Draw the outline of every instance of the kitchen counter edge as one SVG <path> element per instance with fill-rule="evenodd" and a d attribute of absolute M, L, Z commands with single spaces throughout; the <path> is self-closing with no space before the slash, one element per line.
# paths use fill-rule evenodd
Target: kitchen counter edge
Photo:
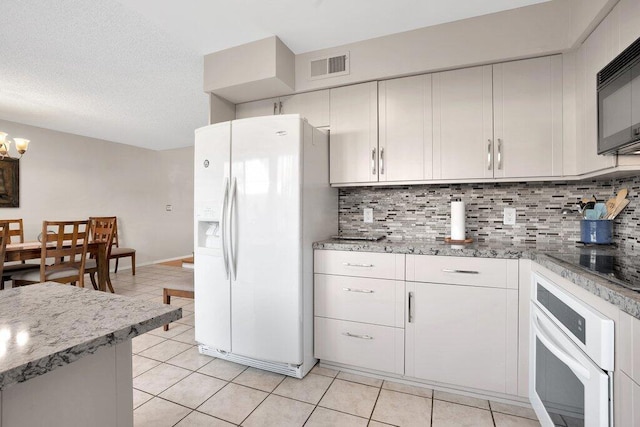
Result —
<path fill-rule="evenodd" d="M 45 295 L 51 291 L 71 289 L 78 296 L 69 298 L 69 308 L 73 310 L 73 304 L 83 303 L 90 307 L 94 306 L 99 309 L 107 306 L 116 313 L 120 310 L 122 316 L 110 327 L 105 327 L 104 322 L 95 321 L 93 325 L 84 325 L 85 329 L 76 336 L 71 335 L 67 342 L 46 343 L 51 350 L 48 354 L 24 354 L 18 361 L 14 360 L 9 366 L 0 368 L 0 392 L 17 383 L 24 382 L 60 367 L 68 365 L 105 347 L 110 347 L 182 318 L 182 309 L 157 303 L 153 303 L 119 295 L 111 294 L 50 282 L 38 284 L 0 291 L 0 297 L 5 295 L 10 298 L 10 293 L 31 292 L 38 288 Z M 29 313 L 36 322 L 52 321 L 46 318 L 46 308 L 42 313 Z M 133 321 L 126 313 L 138 306 L 142 309 L 137 312 Z M 34 337 L 34 339 L 46 339 L 51 337 Z M 97 319 L 101 319 L 104 314 L 97 314 Z M 25 323 L 23 318 L 18 322 Z"/>

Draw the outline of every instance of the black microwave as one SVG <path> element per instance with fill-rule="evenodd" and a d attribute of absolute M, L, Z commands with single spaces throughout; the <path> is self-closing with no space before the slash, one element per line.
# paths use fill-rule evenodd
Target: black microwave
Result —
<path fill-rule="evenodd" d="M 640 38 L 639 38 L 601 70 L 597 75 L 598 115 L 598 154 L 640 154 Z"/>

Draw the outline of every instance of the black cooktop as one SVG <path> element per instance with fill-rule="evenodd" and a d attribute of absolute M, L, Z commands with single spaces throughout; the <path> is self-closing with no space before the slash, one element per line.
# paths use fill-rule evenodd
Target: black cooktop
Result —
<path fill-rule="evenodd" d="M 574 253 L 547 253 L 547 255 L 583 269 L 602 277 L 622 286 L 635 291 L 640 291 L 640 260 L 635 256 L 626 255 L 618 251 L 587 248 L 580 248 Z"/>

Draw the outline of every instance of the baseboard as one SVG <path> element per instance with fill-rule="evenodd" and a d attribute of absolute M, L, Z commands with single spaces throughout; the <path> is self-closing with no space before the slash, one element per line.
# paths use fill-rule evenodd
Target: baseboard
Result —
<path fill-rule="evenodd" d="M 136 268 L 152 265 L 170 261 L 174 261 L 179 260 L 186 258 L 188 258 L 192 256 L 192 254 L 182 256 L 165 259 L 150 261 L 142 263 L 136 263 Z M 125 270 L 131 270 L 131 266 L 130 265 L 128 266 L 119 266 L 118 270 L 120 271 Z M 113 272 L 113 269 L 109 271 Z"/>

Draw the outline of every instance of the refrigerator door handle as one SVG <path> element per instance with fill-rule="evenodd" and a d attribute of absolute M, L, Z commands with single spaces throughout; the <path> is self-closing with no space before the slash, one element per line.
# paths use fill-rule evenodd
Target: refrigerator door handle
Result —
<path fill-rule="evenodd" d="M 223 259 L 225 270 L 226 276 L 227 281 L 230 277 L 229 264 L 227 242 L 226 235 L 227 237 L 227 209 L 229 194 L 229 182 L 228 178 L 225 178 L 224 187 L 224 195 L 221 215 L 222 245 Z"/>
<path fill-rule="evenodd" d="M 229 257 L 231 273 L 233 280 L 235 281 L 237 277 L 236 265 L 236 261 L 234 258 L 235 251 L 234 244 L 234 235 L 233 230 L 234 226 L 233 219 L 233 213 L 236 208 L 237 194 L 237 180 L 238 179 L 234 178 L 232 186 L 230 199 L 229 210 L 229 234 L 230 238 L 229 247 Z"/>

